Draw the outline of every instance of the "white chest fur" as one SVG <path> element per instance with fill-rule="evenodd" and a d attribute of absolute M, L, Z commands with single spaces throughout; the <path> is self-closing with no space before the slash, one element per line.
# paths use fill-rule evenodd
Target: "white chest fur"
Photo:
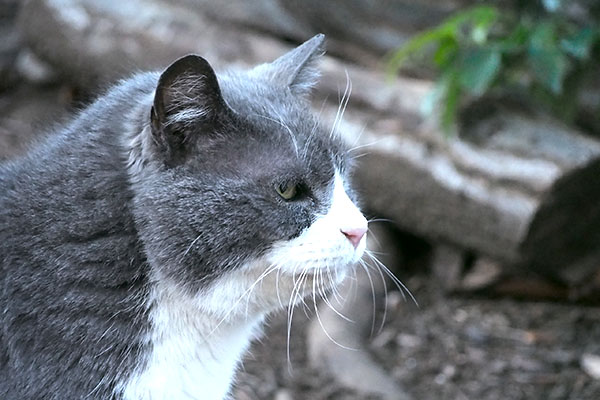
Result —
<path fill-rule="evenodd" d="M 164 288 L 160 291 L 155 290 L 155 302 L 150 314 L 152 327 L 148 340 L 151 344 L 152 350 L 147 359 L 146 365 L 121 386 L 124 400 L 189 400 L 193 399 L 212 400 L 221 400 L 227 398 L 233 376 L 243 354 L 259 330 L 263 318 L 259 317 L 249 320 L 238 321 L 234 324 L 222 323 L 216 318 L 210 318 L 198 311 L 197 303 L 169 288 Z"/>

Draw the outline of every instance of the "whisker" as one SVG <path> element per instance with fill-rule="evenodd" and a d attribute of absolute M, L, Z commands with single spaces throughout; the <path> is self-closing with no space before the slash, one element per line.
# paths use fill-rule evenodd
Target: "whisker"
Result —
<path fill-rule="evenodd" d="M 283 127 L 288 133 L 295 150 L 296 155 L 299 159 L 299 154 L 298 145 L 295 136 L 289 126 L 282 121 L 280 116 L 277 114 L 280 119 L 278 120 L 264 115 L 258 114 L 254 113 L 256 114 L 251 114 L 251 115 L 263 118 L 265 119 L 276 123 Z"/>
<path fill-rule="evenodd" d="M 250 287 L 245 290 L 242 294 L 234 303 L 229 310 L 224 316 L 215 326 L 209 333 L 209 336 L 215 333 L 220 326 L 226 321 L 228 317 L 232 315 L 236 310 L 237 305 L 243 300 L 246 295 L 250 293 L 257 284 L 268 275 L 275 270 L 279 269 L 281 267 L 277 264 L 273 264 L 266 269 L 261 274 Z"/>
<path fill-rule="evenodd" d="M 324 282 L 323 281 L 322 271 L 320 271 L 319 275 L 317 275 L 318 282 L 322 283 L 320 284 L 322 285 L 317 284 L 317 288 L 319 291 L 319 295 L 323 301 L 332 311 L 343 319 L 351 323 L 352 323 L 356 322 L 352 320 L 351 319 L 344 315 L 333 306 L 329 300 L 326 293 L 326 289 L 323 286 Z M 320 275 L 320 281 L 318 278 Z"/>
<path fill-rule="evenodd" d="M 373 153 L 370 152 L 363 152 L 365 153 L 361 153 L 357 155 L 353 156 L 352 157 L 353 160 L 356 160 L 369 155 Z"/>
<path fill-rule="evenodd" d="M 346 109 L 352 90 L 352 84 L 348 73 L 346 69 L 346 87 L 338 108 L 335 119 L 330 132 L 330 137 L 334 137 L 337 130 L 339 124 L 343 118 L 343 115 Z"/>
<path fill-rule="evenodd" d="M 374 333 L 375 328 L 376 312 L 376 296 L 375 291 L 374 284 L 367 267 L 365 263 L 364 264 L 361 259 L 360 265 L 364 268 L 363 269 L 366 273 L 370 284 L 372 296 L 372 316 L 371 331 L 370 336 L 372 337 Z"/>
<path fill-rule="evenodd" d="M 288 368 L 288 372 L 292 374 L 292 368 L 291 364 L 290 351 L 291 329 L 293 317 L 293 312 L 296 299 L 302 289 L 304 280 L 307 272 L 305 268 L 301 273 L 298 279 L 294 284 L 288 305 L 288 310 L 287 333 L 287 344 L 286 349 Z M 295 274 L 295 266 L 293 274 Z"/>
<path fill-rule="evenodd" d="M 337 285 L 333 284 L 335 285 L 331 285 L 332 287 L 332 291 L 334 298 L 338 303 L 338 304 L 342 304 L 340 300 L 342 296 L 341 295 L 339 292 Z M 326 271 L 328 275 L 330 282 L 335 282 L 331 274 L 331 272 L 329 268 L 326 268 Z"/>
<path fill-rule="evenodd" d="M 346 150 L 348 154 L 357 144 L 365 131 L 366 131 L 367 123 L 364 123 L 358 135 L 357 136 L 354 140 L 350 147 L 350 150 Z"/>
<path fill-rule="evenodd" d="M 392 223 L 393 225 L 394 221 L 393 220 L 384 218 L 371 218 L 373 219 L 368 219 L 368 223 L 374 222 L 375 223 L 379 223 L 381 222 Z"/>
<path fill-rule="evenodd" d="M 284 307 L 280 294 L 279 287 L 279 281 L 281 269 L 280 267 L 277 271 L 276 278 L 276 292 L 278 301 L 281 308 L 285 308 Z"/>
<path fill-rule="evenodd" d="M 383 329 L 387 316 L 388 296 L 387 290 L 387 285 L 385 277 L 380 268 L 377 269 L 383 285 L 384 299 L 384 309 L 382 318 L 381 323 L 378 329 L 377 333 L 380 334 Z"/>
<path fill-rule="evenodd" d="M 307 162 L 308 165 L 310 165 L 310 159 L 312 158 L 312 154 L 311 152 L 311 157 L 307 158 L 308 149 L 309 145 L 314 137 L 319 126 L 320 120 L 328 98 L 328 96 L 326 96 L 321 105 L 319 112 L 316 116 L 315 121 L 312 128 L 309 136 L 305 144 L 303 152 L 303 157 Z"/>
<path fill-rule="evenodd" d="M 374 146 L 374 145 L 379 143 L 385 139 L 381 138 L 372 142 L 355 146 L 347 150 L 347 153 L 350 153 L 363 148 Z"/>
<path fill-rule="evenodd" d="M 358 349 L 353 348 L 346 346 L 345 346 L 336 341 L 328 332 L 325 327 L 321 318 L 318 309 L 318 305 L 316 299 L 316 291 L 315 284 L 316 280 L 317 279 L 313 280 L 313 288 L 312 286 L 313 291 L 312 295 L 315 312 L 318 321 L 323 331 L 328 338 L 330 340 L 335 344 L 343 349 L 357 351 Z"/>
<path fill-rule="evenodd" d="M 391 278 L 401 293 L 404 299 L 406 300 L 405 293 L 407 293 L 415 305 L 418 307 L 419 305 L 412 293 L 410 291 L 388 268 L 369 251 L 365 251 L 365 253 L 376 265 L 379 268 L 387 275 Z"/>

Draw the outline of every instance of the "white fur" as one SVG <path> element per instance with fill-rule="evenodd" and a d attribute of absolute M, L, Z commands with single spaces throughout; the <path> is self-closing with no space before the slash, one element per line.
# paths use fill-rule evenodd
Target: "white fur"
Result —
<path fill-rule="evenodd" d="M 169 115 L 167 120 L 167 124 L 172 124 L 181 123 L 185 125 L 190 125 L 195 123 L 201 118 L 209 114 L 210 113 L 208 109 L 195 107 L 188 107 Z"/>
<path fill-rule="evenodd" d="M 175 284 L 156 277 L 150 300 L 151 331 L 147 339 L 152 348 L 144 368 L 135 373 L 131 379 L 116 388 L 128 400 L 178 400 L 187 399 L 220 400 L 227 397 L 235 371 L 251 340 L 256 337 L 266 314 L 287 304 L 293 305 L 314 288 L 310 284 L 297 288 L 297 278 L 303 271 L 312 277 L 318 272 L 327 271 L 328 285 L 337 285 L 345 275 L 350 265 L 357 262 L 364 252 L 366 239 L 362 239 L 356 249 L 344 235 L 342 229 L 367 227 L 367 221 L 346 194 L 342 178 L 336 174 L 331 207 L 297 238 L 277 244 L 264 258 L 248 264 L 216 280 L 208 289 L 196 294 L 189 294 Z"/>
<path fill-rule="evenodd" d="M 124 399 L 147 400 L 226 399 L 232 379 L 241 356 L 246 350 L 252 338 L 257 335 L 262 316 L 258 316 L 248 320 L 239 321 L 235 324 L 223 323 L 216 329 L 217 319 L 200 311 L 201 296 L 189 296 L 173 283 L 167 284 L 162 283 L 153 292 L 152 298 L 156 305 L 151 312 L 152 330 L 149 337 L 153 349 L 147 360 L 147 366 L 143 371 L 139 371 L 122 389 Z"/>

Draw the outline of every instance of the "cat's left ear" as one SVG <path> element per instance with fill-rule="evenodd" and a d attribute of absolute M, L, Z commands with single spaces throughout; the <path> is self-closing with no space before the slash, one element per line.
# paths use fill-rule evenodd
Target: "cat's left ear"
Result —
<path fill-rule="evenodd" d="M 166 162 L 175 162 L 185 156 L 187 151 L 199 135 L 212 131 L 219 118 L 225 114 L 229 109 L 222 97 L 221 92 L 215 72 L 205 59 L 196 55 L 187 55 L 177 60 L 162 73 L 157 84 L 151 115 L 151 125 L 153 138 Z"/>
<path fill-rule="evenodd" d="M 318 81 L 320 76 L 320 72 L 317 67 L 318 60 L 325 52 L 325 35 L 321 34 L 317 35 L 270 63 L 261 65 L 255 68 L 252 72 L 260 76 L 267 76 L 267 78 L 277 83 L 290 88 L 293 93 L 300 96 L 307 96 Z"/>

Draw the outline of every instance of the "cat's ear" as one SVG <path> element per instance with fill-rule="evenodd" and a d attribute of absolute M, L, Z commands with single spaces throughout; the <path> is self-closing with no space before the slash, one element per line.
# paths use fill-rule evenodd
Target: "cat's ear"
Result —
<path fill-rule="evenodd" d="M 177 60 L 162 73 L 157 84 L 151 115 L 151 126 L 153 138 L 159 148 L 169 160 L 178 157 L 185 155 L 187 148 L 199 132 L 209 129 L 228 108 L 223 99 L 215 72 L 205 59 L 196 55 L 187 55 Z"/>
<path fill-rule="evenodd" d="M 325 36 L 322 34 L 318 34 L 294 49 L 280 57 L 271 63 L 262 65 L 257 67 L 257 74 L 266 74 L 269 79 L 290 88 L 293 93 L 300 96 L 307 96 L 318 81 L 320 76 L 320 72 L 317 66 L 318 61 L 325 52 Z"/>

